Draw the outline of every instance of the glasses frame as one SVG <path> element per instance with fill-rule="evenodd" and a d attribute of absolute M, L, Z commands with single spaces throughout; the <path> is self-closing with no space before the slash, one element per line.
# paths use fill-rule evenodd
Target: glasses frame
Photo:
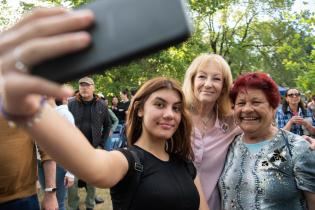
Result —
<path fill-rule="evenodd" d="M 299 97 L 302 95 L 299 93 L 291 93 L 286 95 L 291 98 L 293 98 L 295 95 L 295 97 Z"/>

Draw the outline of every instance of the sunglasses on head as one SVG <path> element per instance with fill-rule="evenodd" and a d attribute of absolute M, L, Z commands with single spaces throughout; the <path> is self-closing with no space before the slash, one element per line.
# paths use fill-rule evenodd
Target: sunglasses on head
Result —
<path fill-rule="evenodd" d="M 300 95 L 300 93 L 291 93 L 286 96 L 293 97 L 294 96 L 299 97 Z"/>

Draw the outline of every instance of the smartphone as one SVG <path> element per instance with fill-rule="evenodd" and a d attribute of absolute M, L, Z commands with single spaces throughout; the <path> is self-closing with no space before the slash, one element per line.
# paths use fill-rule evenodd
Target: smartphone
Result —
<path fill-rule="evenodd" d="M 95 18 L 95 22 L 93 26 L 87 30 L 91 33 L 92 39 L 92 44 L 87 49 L 43 62 L 33 67 L 31 73 L 59 83 L 67 82 L 94 73 L 106 70 L 106 68 L 124 63 L 136 58 L 156 52 L 161 49 L 177 44 L 187 39 L 192 34 L 192 23 L 187 10 L 187 2 L 184 0 L 99 0 L 92 3 L 82 6 L 81 9 L 90 9 L 94 12 Z"/>

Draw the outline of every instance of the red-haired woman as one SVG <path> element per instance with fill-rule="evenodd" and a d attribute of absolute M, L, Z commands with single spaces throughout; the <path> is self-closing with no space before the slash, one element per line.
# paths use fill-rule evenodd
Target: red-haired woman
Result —
<path fill-rule="evenodd" d="M 266 74 L 257 72 L 255 73 L 249 73 L 239 77 L 235 82 L 230 93 L 230 98 L 234 106 L 234 116 L 236 122 L 244 132 L 237 137 L 230 147 L 224 169 L 219 181 L 219 186 L 222 198 L 222 210 L 243 209 L 253 209 L 260 210 L 264 209 L 273 210 L 283 210 L 287 209 L 298 210 L 315 210 L 315 152 L 309 149 L 309 144 L 302 137 L 273 126 L 273 122 L 276 110 L 280 101 L 280 95 L 276 83 Z"/>

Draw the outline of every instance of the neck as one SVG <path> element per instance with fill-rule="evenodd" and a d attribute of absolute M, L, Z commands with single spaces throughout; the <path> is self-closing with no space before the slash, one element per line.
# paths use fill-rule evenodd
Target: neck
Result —
<path fill-rule="evenodd" d="M 202 103 L 197 109 L 196 114 L 200 116 L 202 118 L 208 116 L 210 118 L 214 116 L 216 112 L 215 111 L 214 106 L 215 108 L 215 103 Z"/>
<path fill-rule="evenodd" d="M 291 110 L 291 111 L 296 112 L 298 111 L 298 104 L 290 104 L 289 106 Z"/>
<path fill-rule="evenodd" d="M 162 160 L 166 161 L 169 159 L 169 155 L 166 153 L 165 148 L 166 140 L 157 139 L 147 138 L 143 135 L 141 135 L 139 139 L 136 141 L 135 145 L 136 145 L 149 152 L 158 158 Z M 149 140 L 150 139 L 152 140 Z"/>
<path fill-rule="evenodd" d="M 92 96 L 86 97 L 82 97 L 82 100 L 88 102 L 88 101 L 92 101 L 93 99 L 93 94 Z"/>
<path fill-rule="evenodd" d="M 244 133 L 243 140 L 246 143 L 258 143 L 267 140 L 271 139 L 277 132 L 278 130 L 277 128 L 271 125 L 267 130 L 266 132 L 266 129 L 261 129 L 255 132 L 248 133 Z"/>

